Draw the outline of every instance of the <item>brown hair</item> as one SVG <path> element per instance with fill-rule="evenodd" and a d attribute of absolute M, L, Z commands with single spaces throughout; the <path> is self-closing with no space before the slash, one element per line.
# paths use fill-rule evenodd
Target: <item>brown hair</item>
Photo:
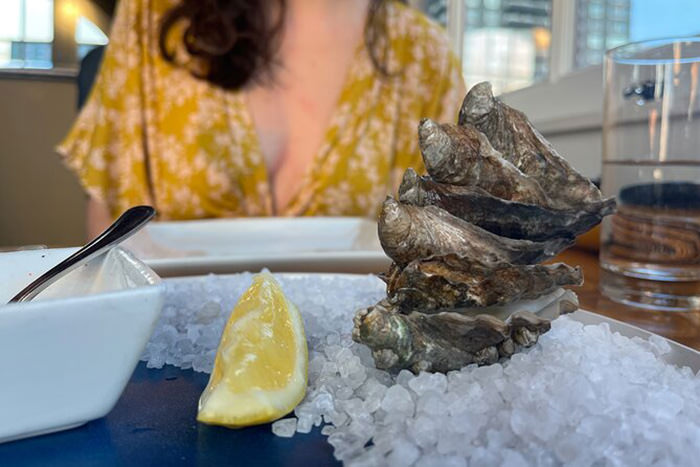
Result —
<path fill-rule="evenodd" d="M 184 0 L 168 11 L 162 19 L 159 40 L 161 55 L 170 63 L 178 63 L 175 51 L 168 47 L 167 38 L 174 26 L 184 20 L 185 28 L 182 38 L 182 42 L 191 60 L 186 66 L 193 75 L 227 89 L 239 89 L 251 81 L 264 81 L 271 78 L 286 8 L 286 0 Z M 387 43 L 384 39 L 387 33 L 387 3 L 392 0 L 371 0 L 364 31 L 365 44 L 373 64 L 381 75 L 388 77 L 391 73 L 386 69 Z"/>

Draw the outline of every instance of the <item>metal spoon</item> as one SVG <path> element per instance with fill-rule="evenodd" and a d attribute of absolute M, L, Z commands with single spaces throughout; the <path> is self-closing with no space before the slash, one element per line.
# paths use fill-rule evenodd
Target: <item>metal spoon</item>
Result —
<path fill-rule="evenodd" d="M 154 208 L 147 206 L 135 206 L 126 211 L 110 226 L 96 238 L 67 258 L 36 279 L 11 299 L 8 303 L 29 301 L 54 282 L 79 266 L 107 252 L 114 246 L 125 240 L 134 234 L 153 218 L 156 212 Z"/>

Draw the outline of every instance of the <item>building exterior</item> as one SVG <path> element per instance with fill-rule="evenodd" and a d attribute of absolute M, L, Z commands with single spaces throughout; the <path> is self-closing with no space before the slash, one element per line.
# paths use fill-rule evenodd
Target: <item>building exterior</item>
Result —
<path fill-rule="evenodd" d="M 630 6 L 631 0 L 576 0 L 576 33 L 574 59 L 574 68 L 581 68 L 591 65 L 601 63 L 605 50 L 621 45 L 628 42 L 630 33 Z"/>

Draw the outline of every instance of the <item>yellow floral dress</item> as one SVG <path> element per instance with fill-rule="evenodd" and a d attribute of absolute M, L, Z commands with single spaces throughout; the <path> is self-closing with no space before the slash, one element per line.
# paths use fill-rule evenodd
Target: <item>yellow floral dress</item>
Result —
<path fill-rule="evenodd" d="M 133 204 L 151 204 L 157 208 L 161 221 L 217 217 L 282 215 L 286 216 L 319 215 L 375 216 L 385 196 L 393 191 L 407 166 L 423 170 L 415 132 L 420 118 L 429 117 L 443 121 L 454 121 L 465 90 L 457 59 L 449 50 L 444 31 L 418 12 L 395 2 L 389 6 L 389 39 L 388 70 L 401 70 L 394 78 L 381 78 L 373 67 L 365 47 L 358 48 L 324 138 L 298 190 L 282 212 L 273 212 L 271 187 L 255 129 L 242 93 L 217 88 L 162 60 L 158 50 L 159 20 L 163 13 L 174 4 L 174 0 L 120 0 L 101 70 L 87 103 L 64 142 L 57 148 L 65 162 L 77 175 L 87 194 L 105 203 L 114 218 Z"/>

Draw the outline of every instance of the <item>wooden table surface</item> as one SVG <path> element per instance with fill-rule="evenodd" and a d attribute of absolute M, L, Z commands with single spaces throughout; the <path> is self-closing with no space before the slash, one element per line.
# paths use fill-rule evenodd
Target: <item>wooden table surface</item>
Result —
<path fill-rule="evenodd" d="M 553 261 L 566 263 L 573 266 L 580 265 L 583 269 L 585 281 L 583 287 L 573 289 L 579 296 L 581 308 L 621 321 L 628 323 L 666 337 L 700 351 L 700 311 L 674 312 L 651 311 L 647 309 L 637 308 L 614 302 L 605 297 L 600 293 L 598 288 L 600 272 L 598 253 L 587 250 L 572 248 L 557 256 Z"/>

